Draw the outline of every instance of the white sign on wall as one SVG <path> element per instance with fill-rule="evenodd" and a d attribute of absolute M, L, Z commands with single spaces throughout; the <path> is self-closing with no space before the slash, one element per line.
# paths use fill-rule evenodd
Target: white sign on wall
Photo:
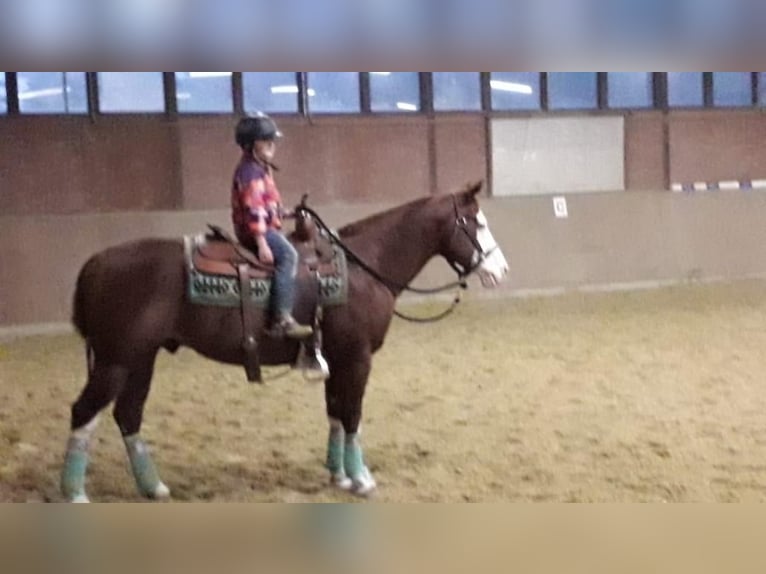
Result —
<path fill-rule="evenodd" d="M 568 209 L 567 202 L 565 197 L 554 197 L 553 200 L 554 213 L 556 217 L 563 219 L 568 218 Z"/>

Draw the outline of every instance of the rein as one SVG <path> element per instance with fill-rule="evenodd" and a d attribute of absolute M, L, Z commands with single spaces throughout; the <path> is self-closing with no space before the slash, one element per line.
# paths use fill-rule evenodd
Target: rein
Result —
<path fill-rule="evenodd" d="M 308 207 L 302 202 L 294 211 L 308 214 L 326 234 L 329 240 L 343 250 L 347 257 L 355 263 L 376 280 L 390 290 L 407 291 L 418 294 L 430 295 L 441 293 L 448 290 L 457 289 L 453 302 L 446 310 L 434 316 L 422 318 L 406 315 L 394 309 L 394 313 L 397 317 L 411 322 L 422 323 L 427 323 L 439 321 L 450 315 L 461 301 L 461 291 L 468 288 L 466 278 L 475 271 L 489 254 L 484 252 L 477 240 L 472 237 L 466 228 L 467 218 L 459 215 L 456 197 L 452 194 L 456 219 L 455 233 L 461 229 L 480 255 L 476 263 L 468 269 L 461 269 L 455 262 L 447 261 L 458 276 L 458 280 L 435 288 L 421 288 L 413 287 L 408 284 L 401 284 L 383 276 L 368 264 L 344 243 L 340 238 L 321 218 L 314 210 Z"/>

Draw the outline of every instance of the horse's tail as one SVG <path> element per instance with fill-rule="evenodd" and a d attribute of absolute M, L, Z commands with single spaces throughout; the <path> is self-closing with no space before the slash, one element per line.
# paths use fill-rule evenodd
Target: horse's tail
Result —
<path fill-rule="evenodd" d="M 77 280 L 73 301 L 72 322 L 77 331 L 86 341 L 88 337 L 88 330 L 86 321 L 85 300 L 86 295 L 85 282 L 86 271 L 88 263 L 80 270 Z"/>
<path fill-rule="evenodd" d="M 88 335 L 88 329 L 86 321 L 85 298 L 86 298 L 85 279 L 87 263 L 80 272 L 77 282 L 73 300 L 72 322 L 79 334 L 85 339 L 86 347 L 86 357 L 87 367 L 89 375 L 92 373 L 95 359 L 94 351 Z"/>

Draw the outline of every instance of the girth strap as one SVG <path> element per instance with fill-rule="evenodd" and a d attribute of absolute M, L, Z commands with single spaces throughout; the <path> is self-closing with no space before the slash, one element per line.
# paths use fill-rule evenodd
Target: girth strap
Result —
<path fill-rule="evenodd" d="M 243 338 L 242 345 L 244 356 L 243 364 L 245 368 L 248 381 L 263 383 L 262 379 L 256 334 L 256 319 L 255 315 L 256 311 L 255 304 L 251 301 L 250 284 L 247 263 L 242 263 L 237 266 L 240 290 L 241 310 L 243 330 Z"/>

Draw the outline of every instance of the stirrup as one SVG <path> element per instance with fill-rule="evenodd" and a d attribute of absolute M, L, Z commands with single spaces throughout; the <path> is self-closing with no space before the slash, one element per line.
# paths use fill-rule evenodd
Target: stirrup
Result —
<path fill-rule="evenodd" d="M 321 382 L 325 380 L 329 377 L 329 366 L 318 347 L 310 348 L 308 341 L 301 343 L 298 357 L 293 368 L 301 370 L 304 378 L 310 382 Z"/>

